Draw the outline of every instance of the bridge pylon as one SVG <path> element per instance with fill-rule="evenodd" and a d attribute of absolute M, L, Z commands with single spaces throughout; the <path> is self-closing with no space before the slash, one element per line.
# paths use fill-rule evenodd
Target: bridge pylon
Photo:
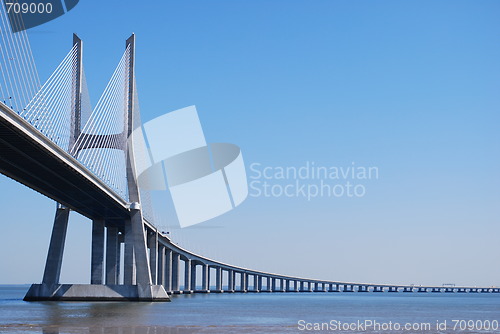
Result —
<path fill-rule="evenodd" d="M 132 144 L 132 134 L 134 129 L 138 127 L 135 106 L 135 37 L 134 33 L 126 41 L 126 72 L 125 93 L 126 101 L 124 113 L 125 126 L 121 133 L 109 134 L 84 133 L 82 129 L 82 115 L 81 104 L 83 65 L 82 66 L 83 42 L 75 33 L 73 37 L 73 48 L 75 52 L 72 76 L 72 89 L 71 132 L 68 151 L 76 158 L 81 150 L 105 148 L 123 150 L 125 155 L 129 216 L 125 218 L 98 216 L 92 217 L 91 271 L 90 284 L 60 284 L 60 277 L 70 208 L 58 203 L 55 217 L 42 283 L 32 285 L 24 299 L 28 301 L 55 300 L 92 301 L 128 300 L 141 301 L 170 301 L 169 297 L 163 286 L 152 282 L 152 273 L 157 271 L 151 269 L 146 234 L 146 228 L 142 210 L 135 163 L 136 153 Z M 115 139 L 111 147 L 107 141 L 92 139 L 97 138 L 126 138 L 120 146 Z M 123 256 L 121 253 L 123 243 Z M 98 146 L 101 142 L 104 146 Z"/>

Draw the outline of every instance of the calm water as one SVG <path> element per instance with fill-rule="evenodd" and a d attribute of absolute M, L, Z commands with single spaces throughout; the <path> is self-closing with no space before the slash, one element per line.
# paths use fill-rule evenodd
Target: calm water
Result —
<path fill-rule="evenodd" d="M 0 333 L 199 333 L 361 333 L 500 333 L 500 329 L 492 330 L 453 330 L 453 320 L 480 320 L 473 325 L 485 327 L 492 320 L 500 321 L 500 294 L 418 294 L 390 293 L 376 294 L 344 293 L 200 294 L 174 296 L 171 303 L 139 303 L 35 302 L 22 302 L 23 297 L 29 286 L 0 286 Z M 391 330 L 386 327 L 355 327 L 351 330 L 342 330 L 331 327 L 322 331 L 299 330 L 318 323 L 340 326 L 370 320 L 382 326 L 409 324 L 421 328 L 412 330 Z M 436 329 L 436 322 L 440 323 L 441 329 Z M 446 320 L 446 329 L 442 326 Z"/>

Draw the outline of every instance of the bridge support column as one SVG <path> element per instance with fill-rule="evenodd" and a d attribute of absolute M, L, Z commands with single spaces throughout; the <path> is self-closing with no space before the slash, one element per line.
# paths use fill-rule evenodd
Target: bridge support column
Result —
<path fill-rule="evenodd" d="M 124 233 L 122 233 L 118 232 L 117 255 L 116 262 L 116 284 L 120 284 L 120 282 L 123 282 L 123 267 L 121 263 L 122 251 L 122 245 L 124 245 Z"/>
<path fill-rule="evenodd" d="M 104 255 L 104 233 L 105 225 L 104 220 L 93 220 L 92 225 L 91 257 L 91 284 L 103 284 Z"/>
<path fill-rule="evenodd" d="M 185 266 L 184 269 L 184 289 L 183 293 L 188 294 L 192 293 L 191 284 L 191 260 L 186 258 L 184 262 Z"/>
<path fill-rule="evenodd" d="M 266 279 L 266 290 L 263 291 L 266 292 L 272 292 L 272 283 L 271 283 L 273 279 L 269 276 L 267 276 Z"/>
<path fill-rule="evenodd" d="M 165 290 L 169 293 L 173 292 L 172 291 L 172 280 L 173 282 L 172 275 L 173 271 L 172 264 L 172 255 L 173 255 L 171 250 L 167 248 L 165 248 L 165 261 L 164 276 L 165 284 L 164 282 Z"/>
<path fill-rule="evenodd" d="M 118 228 L 109 226 L 106 229 L 106 284 L 110 285 L 114 285 L 118 284 L 118 269 L 119 263 L 118 250 L 119 246 L 118 233 Z"/>
<path fill-rule="evenodd" d="M 254 274 L 254 287 L 253 291 L 255 292 L 259 292 L 262 291 L 262 276 L 256 274 L 255 276 Z"/>
<path fill-rule="evenodd" d="M 159 243 L 158 248 L 158 256 L 157 254 L 158 259 L 157 280 L 157 284 L 165 286 L 165 281 L 164 277 L 165 271 L 165 247 Z"/>
<path fill-rule="evenodd" d="M 339 284 L 329 284 L 329 292 L 340 292 L 339 285 Z M 333 286 L 335 285 L 335 289 L 333 289 Z"/>
<path fill-rule="evenodd" d="M 353 292 L 352 285 L 350 285 L 344 284 L 343 287 L 343 292 Z"/>
<path fill-rule="evenodd" d="M 259 275 L 259 292 L 265 292 L 263 287 L 264 283 L 264 276 Z"/>
<path fill-rule="evenodd" d="M 172 276 L 171 274 L 172 280 L 172 292 L 175 293 L 180 293 L 179 284 L 179 270 L 180 254 L 176 253 L 172 253 Z"/>
<path fill-rule="evenodd" d="M 209 291 L 210 293 L 209 286 L 209 267 L 207 264 L 203 264 L 202 267 L 202 292 L 208 293 Z"/>
<path fill-rule="evenodd" d="M 23 300 L 30 301 L 63 300 L 80 301 L 99 301 L 122 300 L 153 301 L 170 301 L 163 288 L 159 286 L 147 285 L 129 285 L 103 284 L 104 232 L 104 222 L 100 221 L 94 222 L 93 231 L 93 247 L 92 272 L 91 282 L 95 284 L 59 284 L 60 267 L 61 263 L 64 243 L 63 242 L 67 227 L 67 220 L 69 216 L 69 210 L 60 207 L 56 215 L 55 230 L 53 234 L 54 241 L 49 249 L 49 264 L 54 265 L 54 256 L 57 260 L 55 268 L 48 266 L 46 267 L 55 271 L 48 271 L 43 284 L 33 284 Z M 116 249 L 110 245 L 111 253 Z M 53 279 L 52 283 L 48 284 L 49 279 Z M 115 264 L 112 258 L 109 263 Z M 140 281 L 142 282 L 143 277 L 139 275 Z M 143 231 L 141 226 L 140 231 Z M 147 271 L 149 274 L 149 267 Z"/>
<path fill-rule="evenodd" d="M 232 292 L 231 293 L 235 291 L 235 284 L 234 280 L 235 276 L 235 272 L 232 270 L 228 270 L 228 292 Z"/>
<path fill-rule="evenodd" d="M 153 233 L 148 233 L 148 240 L 150 268 L 151 281 L 155 286 L 157 283 L 157 273 L 158 265 L 157 267 L 158 255 L 158 233 L 156 232 L 151 232 Z"/>
<path fill-rule="evenodd" d="M 196 292 L 197 292 L 196 285 L 196 280 L 197 276 L 196 274 L 197 264 L 196 262 L 191 260 L 191 270 L 190 268 L 191 276 L 191 280 L 190 285 L 191 291 Z"/>
<path fill-rule="evenodd" d="M 136 287 L 131 286 L 127 288 L 132 292 L 136 291 L 139 300 L 144 301 L 164 301 L 170 299 L 162 286 L 154 285 L 152 284 L 150 264 L 147 250 L 145 230 L 142 214 L 139 203 L 134 202 L 130 204 L 130 210 L 131 240 L 133 247 L 133 252 L 135 261 L 136 281 Z"/>
<path fill-rule="evenodd" d="M 244 272 L 240 272 L 240 286 L 239 291 L 243 293 L 245 293 L 247 292 L 246 287 L 245 273 Z"/>
<path fill-rule="evenodd" d="M 63 256 L 70 209 L 59 204 L 56 213 L 47 257 L 42 284 L 49 285 L 58 284 L 59 282 Z"/>
<path fill-rule="evenodd" d="M 248 285 L 249 287 L 248 278 L 248 273 L 244 272 L 242 275 L 242 280 L 243 292 L 248 292 Z"/>
<path fill-rule="evenodd" d="M 125 222 L 124 241 L 124 258 L 123 279 L 124 285 L 133 285 L 136 283 L 135 278 L 135 273 L 134 244 L 134 240 L 132 228 L 132 222 L 128 218 Z"/>
<path fill-rule="evenodd" d="M 255 290 L 257 290 L 259 292 L 268 292 L 269 288 L 269 284 L 270 284 L 269 280 L 270 278 L 265 276 L 259 275 L 255 275 L 255 279 L 258 279 L 259 283 L 259 288 Z M 264 284 L 265 284 L 265 288 L 264 289 Z M 265 279 L 265 283 L 264 282 Z"/>
<path fill-rule="evenodd" d="M 216 288 L 215 292 L 220 293 L 224 292 L 223 291 L 222 286 L 222 268 L 218 266 L 216 268 Z"/>
<path fill-rule="evenodd" d="M 136 271 L 136 281 L 138 285 L 150 286 L 152 285 L 151 272 L 149 266 L 149 262 L 145 237 L 144 224 L 143 226 L 142 214 L 140 209 L 131 209 L 131 218 L 130 218 L 132 227 L 133 241 L 134 254 Z M 147 291 L 145 291 L 145 292 L 147 296 Z"/>

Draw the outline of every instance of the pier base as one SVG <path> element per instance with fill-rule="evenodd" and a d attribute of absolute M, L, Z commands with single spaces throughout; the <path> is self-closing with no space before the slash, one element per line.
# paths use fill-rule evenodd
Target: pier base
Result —
<path fill-rule="evenodd" d="M 33 284 L 28 291 L 24 299 L 26 301 L 133 301 L 156 302 L 167 302 L 171 300 L 162 285 L 143 286 L 139 285 L 116 285 L 70 284 L 58 284 L 54 285 L 42 284 Z"/>

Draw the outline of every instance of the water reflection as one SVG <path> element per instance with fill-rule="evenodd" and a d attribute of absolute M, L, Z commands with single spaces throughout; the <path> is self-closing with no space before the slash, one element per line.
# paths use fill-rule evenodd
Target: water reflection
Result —
<path fill-rule="evenodd" d="M 28 287 L 0 287 L 0 333 L 131 333 L 177 333 L 181 334 L 194 333 L 275 333 L 298 332 L 297 323 L 300 318 L 310 322 L 323 322 L 335 319 L 344 322 L 350 322 L 366 319 L 375 319 L 380 322 L 417 322 L 434 324 L 438 321 L 453 319 L 497 320 L 500 313 L 500 305 L 497 294 L 358 294 L 340 293 L 336 294 L 320 293 L 285 294 L 209 294 L 175 295 L 172 303 L 104 302 L 23 302 L 22 298 Z M 480 333 L 491 333 L 499 331 L 483 331 Z M 455 333 L 450 330 L 441 333 Z"/>
<path fill-rule="evenodd" d="M 53 326 L 43 327 L 42 332 L 44 334 L 77 333 L 100 334 L 186 334 L 199 332 L 202 329 L 188 328 L 183 328 L 173 327 L 175 328 L 160 326 L 152 326 L 130 327 L 99 327 L 77 328 L 68 328 Z"/>
<path fill-rule="evenodd" d="M 108 302 L 92 303 L 70 302 L 45 302 L 39 304 L 43 307 L 39 310 L 43 312 L 47 325 L 59 324 L 80 325 L 99 325 L 101 321 L 109 324 L 109 321 L 120 323 L 132 323 L 136 320 L 143 318 L 150 303 L 124 303 Z M 90 320 L 91 324 L 86 323 Z"/>

